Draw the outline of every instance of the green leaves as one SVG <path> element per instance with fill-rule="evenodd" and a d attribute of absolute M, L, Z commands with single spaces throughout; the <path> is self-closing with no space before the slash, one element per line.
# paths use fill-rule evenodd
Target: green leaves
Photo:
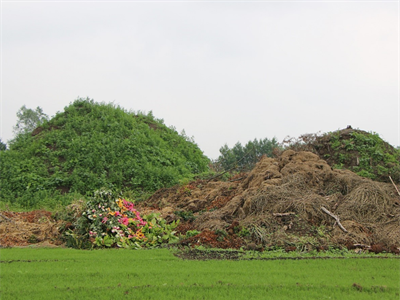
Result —
<path fill-rule="evenodd" d="M 236 143 L 234 147 L 230 148 L 226 145 L 220 148 L 220 155 L 215 163 L 221 165 L 224 170 L 228 170 L 232 168 L 236 168 L 239 170 L 247 171 L 252 169 L 262 155 L 265 155 L 271 157 L 274 149 L 280 147 L 276 139 L 274 138 L 270 140 L 267 138 L 258 140 L 256 139 L 253 141 L 248 141 L 244 147 L 240 142 Z"/>
<path fill-rule="evenodd" d="M 17 135 L 25 133 L 29 133 L 39 126 L 39 125 L 48 120 L 48 117 L 39 106 L 34 110 L 26 108 L 25 104 L 18 110 L 17 115 L 17 123 L 14 127 L 14 133 Z"/>
<path fill-rule="evenodd" d="M 89 99 L 78 99 L 47 122 L 42 123 L 39 130 L 18 135 L 11 145 L 9 151 L 0 151 L 1 181 L 0 199 L 15 203 L 25 204 L 20 197 L 27 187 L 45 189 L 48 193 L 73 192 L 83 195 L 92 194 L 95 190 L 105 187 L 124 192 L 133 192 L 138 196 L 144 193 L 153 192 L 159 188 L 174 185 L 181 179 L 190 176 L 194 173 L 207 171 L 209 161 L 193 141 L 177 133 L 175 129 L 166 127 L 162 120 L 158 120 L 151 114 L 133 113 L 111 104 L 97 103 Z"/>

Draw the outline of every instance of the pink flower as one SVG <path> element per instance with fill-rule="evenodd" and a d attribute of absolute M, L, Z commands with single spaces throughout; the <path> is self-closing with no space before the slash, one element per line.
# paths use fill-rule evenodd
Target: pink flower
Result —
<path fill-rule="evenodd" d="M 103 224 L 105 224 L 108 219 L 107 217 L 104 217 L 102 221 Z"/>
<path fill-rule="evenodd" d="M 120 223 L 126 226 L 129 224 L 129 219 L 126 217 L 122 217 L 124 218 L 121 218 L 117 221 Z"/>
<path fill-rule="evenodd" d="M 134 204 L 131 202 L 124 200 L 123 199 L 123 204 L 129 211 L 134 212 Z"/>
<path fill-rule="evenodd" d="M 121 213 L 117 211 L 116 213 L 115 211 L 115 216 L 121 216 Z"/>

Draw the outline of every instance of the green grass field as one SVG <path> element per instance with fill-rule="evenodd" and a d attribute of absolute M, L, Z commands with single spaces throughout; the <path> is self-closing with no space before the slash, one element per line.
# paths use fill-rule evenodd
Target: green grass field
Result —
<path fill-rule="evenodd" d="M 56 249 L 40 248 L 0 249 L 0 283 L 1 299 L 180 299 L 364 299 L 399 299 L 400 279 L 400 260 L 395 258 L 383 259 L 357 259 L 301 260 L 241 260 L 237 261 L 223 260 L 192 261 L 178 259 L 167 249 L 151 250 L 119 250 L 115 249 L 87 251 L 60 248 Z"/>

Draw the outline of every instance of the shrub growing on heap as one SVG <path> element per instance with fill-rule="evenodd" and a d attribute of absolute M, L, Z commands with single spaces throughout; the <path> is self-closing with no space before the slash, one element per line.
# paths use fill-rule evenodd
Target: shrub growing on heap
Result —
<path fill-rule="evenodd" d="M 141 194 L 150 193 L 160 188 L 175 185 L 180 179 L 208 170 L 208 159 L 191 139 L 166 126 L 163 121 L 154 117 L 151 112 L 147 114 L 130 112 L 112 104 L 97 103 L 89 99 L 77 99 L 60 113 L 31 132 L 19 134 L 12 142 L 8 151 L 0 151 L 0 197 L 1 201 L 28 207 L 40 207 L 46 199 L 56 199 L 69 201 L 65 195 L 76 193 L 83 195 L 92 195 L 94 191 L 104 187 L 113 190 L 132 193 L 139 198 Z"/>
<path fill-rule="evenodd" d="M 348 169 L 363 177 L 370 178 L 377 181 L 390 182 L 389 175 L 397 183 L 400 179 L 400 150 L 385 142 L 377 133 L 365 131 L 349 128 L 323 134 L 305 134 L 296 139 L 290 138 L 284 141 L 286 145 L 286 149 L 292 149 L 296 151 L 310 151 L 317 154 L 335 169 Z"/>

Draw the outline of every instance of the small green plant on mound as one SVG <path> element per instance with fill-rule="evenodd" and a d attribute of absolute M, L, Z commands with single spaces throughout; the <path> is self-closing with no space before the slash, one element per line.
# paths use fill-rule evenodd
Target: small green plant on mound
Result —
<path fill-rule="evenodd" d="M 178 240 L 174 230 L 179 223 L 179 221 L 169 224 L 156 213 L 143 216 L 134 208 L 134 203 L 128 200 L 113 197 L 111 191 L 96 191 L 94 198 L 87 202 L 86 207 L 82 215 L 77 221 L 76 231 L 69 230 L 65 233 L 67 240 L 67 245 L 75 248 L 96 247 L 100 248 L 107 247 L 118 247 L 135 249 L 146 248 L 153 248 L 165 243 L 171 243 Z"/>

